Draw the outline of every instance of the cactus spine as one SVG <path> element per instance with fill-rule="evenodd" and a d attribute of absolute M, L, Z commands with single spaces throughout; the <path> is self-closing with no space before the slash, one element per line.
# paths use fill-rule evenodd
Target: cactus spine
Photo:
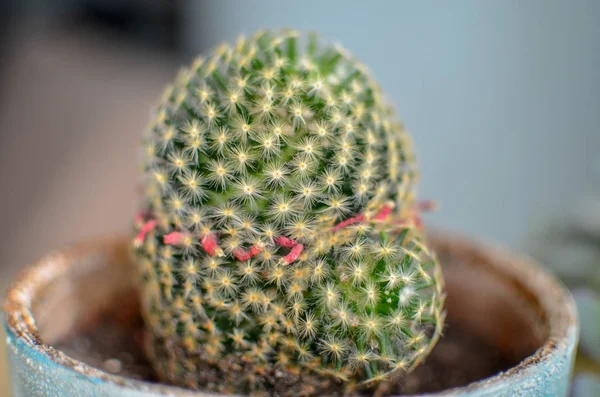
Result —
<path fill-rule="evenodd" d="M 223 392 L 268 391 L 275 368 L 314 385 L 329 377 L 348 382 L 373 382 L 410 369 L 424 358 L 439 336 L 443 321 L 443 285 L 437 261 L 420 240 L 413 192 L 417 175 L 410 139 L 366 68 L 339 46 L 322 46 L 314 35 L 304 37 L 288 31 L 280 33 L 260 32 L 249 39 L 240 38 L 233 48 L 225 44 L 181 71 L 173 86 L 167 87 L 144 141 L 144 208 L 137 220 L 134 243 L 140 268 L 144 317 L 154 341 L 149 348 L 159 374 L 171 382 Z M 291 386 L 278 394 L 306 392 Z"/>

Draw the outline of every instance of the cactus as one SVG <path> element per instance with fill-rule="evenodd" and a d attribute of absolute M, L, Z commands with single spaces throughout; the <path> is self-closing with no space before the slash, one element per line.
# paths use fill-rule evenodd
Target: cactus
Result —
<path fill-rule="evenodd" d="M 144 139 L 144 200 L 136 224 L 135 248 L 140 270 L 143 311 L 150 337 L 149 352 L 161 377 L 176 384 L 222 392 L 274 391 L 282 395 L 310 394 L 310 390 L 322 391 L 329 379 L 340 379 L 348 385 L 376 382 L 410 369 L 425 358 L 439 336 L 443 322 L 443 283 L 435 256 L 422 244 L 414 193 L 417 175 L 410 139 L 366 68 L 339 46 L 321 45 L 315 35 L 301 36 L 289 30 L 281 33 L 261 32 L 249 39 L 240 38 L 233 48 L 225 44 L 180 72 L 174 84 L 166 89 Z"/>

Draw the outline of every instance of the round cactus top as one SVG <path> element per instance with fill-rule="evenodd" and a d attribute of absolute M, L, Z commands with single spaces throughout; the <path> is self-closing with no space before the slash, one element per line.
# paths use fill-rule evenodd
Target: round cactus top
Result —
<path fill-rule="evenodd" d="M 144 208 L 136 223 L 135 245 L 139 256 L 145 319 L 155 336 L 170 340 L 180 354 L 172 354 L 164 376 L 196 387 L 205 385 L 194 373 L 198 356 L 205 362 L 234 362 L 255 375 L 263 365 L 291 368 L 299 365 L 349 380 L 359 371 L 361 380 L 380 379 L 397 370 L 410 368 L 425 356 L 441 332 L 443 293 L 437 263 L 421 242 L 410 216 L 414 208 L 413 193 L 417 173 L 409 137 L 366 68 L 339 46 L 319 44 L 316 35 L 302 36 L 288 30 L 282 33 L 260 32 L 249 39 L 240 38 L 234 46 L 222 45 L 206 57 L 200 57 L 166 89 L 144 140 Z"/>
<path fill-rule="evenodd" d="M 239 39 L 235 46 L 221 45 L 210 56 L 198 58 L 189 68 L 181 71 L 174 85 L 167 88 L 145 140 L 145 165 L 149 203 L 163 225 L 171 224 L 197 230 L 199 217 L 209 216 L 213 225 L 224 226 L 239 218 L 256 229 L 275 229 L 296 238 L 307 239 L 324 225 L 332 224 L 359 212 L 379 210 L 389 199 L 397 205 L 412 199 L 416 170 L 410 139 L 367 69 L 339 46 L 319 46 L 316 36 L 299 37 L 293 32 L 278 34 L 260 32 L 251 39 Z"/>

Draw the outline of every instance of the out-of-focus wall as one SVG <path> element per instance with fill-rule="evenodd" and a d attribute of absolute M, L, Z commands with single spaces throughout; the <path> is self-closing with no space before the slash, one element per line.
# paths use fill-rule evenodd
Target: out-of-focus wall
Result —
<path fill-rule="evenodd" d="M 0 112 L 0 225 L 0 248 L 1 292 L 15 270 L 48 251 L 68 243 L 112 232 L 128 232 L 137 204 L 136 184 L 138 180 L 138 143 L 149 118 L 152 105 L 159 96 L 163 86 L 174 73 L 169 61 L 156 54 L 138 49 L 119 41 L 112 41 L 91 31 L 80 29 L 69 31 L 47 29 L 39 30 L 19 31 L 11 45 Z"/>
<path fill-rule="evenodd" d="M 587 190 L 592 183 L 594 167 L 600 167 L 600 2 L 593 0 L 480 1 L 438 2 L 307 0 L 292 2 L 273 0 L 187 2 L 187 48 L 191 53 L 264 27 L 291 27 L 303 30 L 317 30 L 327 37 L 340 41 L 368 65 L 396 103 L 407 126 L 414 134 L 422 168 L 422 196 L 442 201 L 442 211 L 428 218 L 432 223 L 461 230 L 473 235 L 519 246 L 532 227 L 549 213 L 570 202 L 570 195 Z M 200 24 L 194 17 L 201 8 L 205 16 Z"/>

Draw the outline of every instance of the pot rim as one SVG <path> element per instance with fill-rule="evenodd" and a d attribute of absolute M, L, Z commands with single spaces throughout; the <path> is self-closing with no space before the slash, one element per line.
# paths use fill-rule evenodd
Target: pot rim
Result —
<path fill-rule="evenodd" d="M 501 387 L 505 380 L 515 377 L 524 377 L 553 360 L 558 360 L 567 355 L 569 349 L 575 349 L 578 337 L 578 318 L 575 303 L 570 293 L 562 283 L 530 258 L 513 254 L 498 246 L 476 242 L 452 232 L 436 231 L 429 234 L 428 239 L 433 242 L 437 250 L 464 251 L 488 258 L 491 266 L 516 280 L 535 295 L 548 328 L 548 338 L 536 352 L 508 370 L 467 385 L 438 392 L 412 396 L 448 396 L 464 393 L 491 392 Z M 3 307 L 4 313 L 3 323 L 8 335 L 8 341 L 13 341 L 19 347 L 23 347 L 42 362 L 68 369 L 88 378 L 95 383 L 111 383 L 130 390 L 151 392 L 157 395 L 184 397 L 213 396 L 217 394 L 188 390 L 175 386 L 139 380 L 109 373 L 86 364 L 43 342 L 40 337 L 32 309 L 33 298 L 36 292 L 59 278 L 68 271 L 70 266 L 78 262 L 73 258 L 81 258 L 99 252 L 122 250 L 127 237 L 120 236 L 99 239 L 73 245 L 64 249 L 55 250 L 24 270 L 9 289 Z"/>

